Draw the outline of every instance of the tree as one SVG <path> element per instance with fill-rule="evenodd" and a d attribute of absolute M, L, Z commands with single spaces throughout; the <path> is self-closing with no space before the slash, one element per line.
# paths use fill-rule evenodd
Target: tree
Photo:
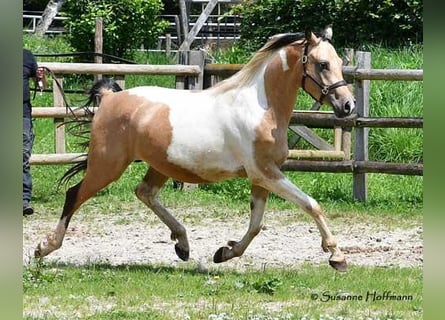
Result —
<path fill-rule="evenodd" d="M 68 19 L 64 20 L 65 29 L 70 30 L 68 34 L 68 38 L 72 47 L 79 52 L 89 52 L 94 51 L 94 38 L 96 18 L 102 18 L 103 24 L 103 52 L 109 54 L 130 59 L 132 59 L 135 52 L 142 46 L 145 48 L 149 48 L 156 44 L 159 36 L 164 30 L 168 26 L 168 22 L 158 17 L 163 8 L 163 4 L 161 0 L 66 0 L 64 7 L 64 12 Z"/>
<path fill-rule="evenodd" d="M 47 31 L 53 20 L 58 13 L 62 6 L 66 0 L 50 0 L 47 5 L 42 15 L 42 18 L 37 25 L 36 28 L 35 34 L 41 36 L 43 36 Z"/>

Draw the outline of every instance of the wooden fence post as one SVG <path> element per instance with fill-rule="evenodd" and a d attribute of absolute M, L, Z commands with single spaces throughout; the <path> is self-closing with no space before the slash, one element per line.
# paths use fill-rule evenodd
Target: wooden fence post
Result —
<path fill-rule="evenodd" d="M 356 96 L 356 112 L 359 117 L 368 117 L 369 115 L 370 80 L 355 80 Z M 369 128 L 361 127 L 363 128 L 355 128 L 354 133 L 355 133 L 354 150 L 354 161 L 368 161 L 368 136 Z M 353 198 L 364 203 L 367 199 L 367 173 L 353 173 Z M 356 51 L 356 64 L 358 69 L 371 69 L 371 52 Z"/>
<path fill-rule="evenodd" d="M 115 81 L 124 91 L 125 87 L 125 75 L 116 75 L 114 78 Z"/>
<path fill-rule="evenodd" d="M 179 0 L 180 18 L 182 35 L 184 39 L 186 38 L 189 31 L 189 24 L 188 17 L 187 6 L 185 0 Z"/>
<path fill-rule="evenodd" d="M 187 65 L 189 64 L 189 59 L 190 51 L 178 51 L 177 56 L 177 62 L 178 64 Z M 180 76 L 176 76 L 175 84 L 176 82 L 175 88 L 178 89 L 184 89 L 188 87 L 187 78 L 187 77 L 182 75 Z"/>
<path fill-rule="evenodd" d="M 204 52 L 199 50 L 193 50 L 191 51 L 178 51 L 178 64 L 189 65 L 196 65 L 200 67 L 200 72 L 198 76 L 176 76 L 176 89 L 203 90 L 204 74 L 204 69 L 205 59 Z"/>
<path fill-rule="evenodd" d="M 96 18 L 95 23 L 95 53 L 103 54 L 103 23 L 102 18 Z M 103 60 L 102 55 L 95 55 L 94 58 L 95 63 L 103 63 Z M 97 74 L 96 76 L 95 74 L 95 81 L 101 80 L 102 79 L 102 75 L 101 74 Z"/>
<path fill-rule="evenodd" d="M 54 118 L 55 130 L 55 153 L 66 153 L 65 134 L 65 127 L 63 124 L 65 118 Z M 63 75 L 56 74 L 53 80 L 53 91 L 54 107 L 66 107 L 65 103 L 63 99 L 63 94 L 61 91 L 63 88 Z M 57 83 L 60 85 L 60 90 Z"/>
<path fill-rule="evenodd" d="M 200 74 L 196 77 L 188 77 L 188 89 L 191 90 L 202 90 L 203 88 L 204 76 L 204 69 L 205 59 L 204 52 L 200 50 L 194 50 L 189 52 L 189 58 L 188 65 L 195 65 L 199 66 L 201 70 Z"/>
<path fill-rule="evenodd" d="M 199 32 L 213 10 L 218 3 L 218 0 L 209 0 L 206 6 L 203 10 L 195 23 L 190 31 L 184 36 L 184 40 L 180 46 L 179 49 L 180 51 L 185 50 L 189 50 L 196 36 Z"/>
<path fill-rule="evenodd" d="M 169 58 L 171 54 L 171 35 L 172 34 L 168 33 L 166 35 L 166 56 Z"/>
<path fill-rule="evenodd" d="M 352 127 L 343 127 L 342 130 L 342 149 L 345 155 L 345 160 L 350 160 L 351 158 L 351 137 Z M 344 66 L 350 66 L 354 64 L 354 49 L 348 48 L 345 49 Z M 351 91 L 352 93 L 354 90 L 353 85 L 349 84 L 348 87 Z"/>

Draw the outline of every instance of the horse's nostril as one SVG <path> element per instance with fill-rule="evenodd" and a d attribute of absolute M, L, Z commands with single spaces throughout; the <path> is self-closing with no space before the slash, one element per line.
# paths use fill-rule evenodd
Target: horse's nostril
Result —
<path fill-rule="evenodd" d="M 344 111 L 348 114 L 350 113 L 352 108 L 351 109 L 351 105 L 349 101 L 347 101 L 344 106 Z"/>

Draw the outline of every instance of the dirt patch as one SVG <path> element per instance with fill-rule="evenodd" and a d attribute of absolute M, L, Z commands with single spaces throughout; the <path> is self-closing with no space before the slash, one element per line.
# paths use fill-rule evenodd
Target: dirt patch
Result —
<path fill-rule="evenodd" d="M 78 265 L 93 263 L 106 263 L 114 265 L 127 264 L 156 264 L 179 265 L 184 263 L 175 255 L 174 242 L 170 240 L 170 232 L 167 227 L 149 213 L 132 213 L 116 215 L 104 215 L 88 216 L 84 214 L 75 215 L 71 222 L 62 247 L 45 258 L 47 261 Z M 314 223 L 307 222 L 285 223 L 268 214 L 263 229 L 248 248 L 243 256 L 218 265 L 211 262 L 214 252 L 229 240 L 238 240 L 244 235 L 248 225 L 248 216 L 225 219 L 214 219 L 206 218 L 201 220 L 185 221 L 191 249 L 190 256 L 191 263 L 196 263 L 198 269 L 219 268 L 228 267 L 243 270 L 247 268 L 262 268 L 266 266 L 283 267 L 295 266 L 302 263 L 326 264 L 330 254 L 322 253 L 320 235 Z M 333 220 L 328 223 L 332 231 L 337 237 L 340 247 L 346 255 L 349 265 L 423 267 L 423 230 L 421 225 L 400 229 L 390 228 L 384 225 L 365 223 L 350 225 Z M 39 219 L 38 214 L 23 219 L 23 263 L 28 265 L 35 247 L 55 226 L 58 219 L 50 221 Z M 172 210 L 173 214 L 180 217 L 180 213 Z"/>

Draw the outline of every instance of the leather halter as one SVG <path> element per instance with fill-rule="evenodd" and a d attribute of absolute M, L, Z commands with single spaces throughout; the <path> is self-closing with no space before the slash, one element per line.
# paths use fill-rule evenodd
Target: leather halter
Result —
<path fill-rule="evenodd" d="M 323 104 L 322 100 L 329 94 L 329 92 L 339 87 L 343 86 L 347 86 L 348 84 L 345 80 L 341 80 L 332 84 L 328 86 L 326 86 L 319 82 L 319 81 L 309 74 L 307 72 L 306 68 L 308 60 L 308 50 L 309 44 L 307 41 L 304 48 L 304 53 L 301 59 L 303 65 L 303 69 L 302 88 L 313 98 L 321 104 Z M 306 90 L 305 86 L 306 78 L 308 78 L 312 80 L 321 90 L 320 96 L 317 100 L 308 90 Z"/>

